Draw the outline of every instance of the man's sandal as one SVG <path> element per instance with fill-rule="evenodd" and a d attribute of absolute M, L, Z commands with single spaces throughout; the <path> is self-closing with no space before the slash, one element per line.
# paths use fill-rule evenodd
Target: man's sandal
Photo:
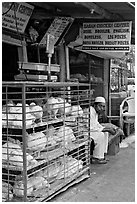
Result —
<path fill-rule="evenodd" d="M 104 159 L 92 158 L 92 163 L 95 164 L 106 164 L 107 163 L 106 159 Z"/>

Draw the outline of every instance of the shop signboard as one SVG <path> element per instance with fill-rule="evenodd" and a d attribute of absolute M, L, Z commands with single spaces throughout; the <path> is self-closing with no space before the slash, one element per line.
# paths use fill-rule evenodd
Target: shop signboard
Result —
<path fill-rule="evenodd" d="M 83 23 L 83 43 L 82 50 L 95 51 L 114 51 L 112 52 L 119 51 L 126 52 L 130 51 L 131 41 L 131 31 L 132 21 L 125 21 L 123 22 L 112 22 L 92 23 Z"/>
<path fill-rule="evenodd" d="M 5 28 L 21 33 L 24 33 L 26 27 L 32 13 L 34 8 L 35 7 L 24 2 L 3 2 L 2 5 L 2 27 Z"/>
<path fill-rule="evenodd" d="M 39 44 L 41 45 L 45 45 L 46 43 L 47 35 L 55 36 L 54 37 L 54 44 L 56 44 L 56 43 L 59 39 L 63 33 L 65 29 L 66 29 L 70 22 L 72 22 L 72 18 L 70 17 L 56 17 L 52 23 L 42 39 Z"/>

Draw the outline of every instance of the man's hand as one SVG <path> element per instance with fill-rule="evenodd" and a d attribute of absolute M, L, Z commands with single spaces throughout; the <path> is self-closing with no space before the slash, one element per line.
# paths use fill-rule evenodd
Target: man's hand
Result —
<path fill-rule="evenodd" d="M 112 127 L 108 128 L 110 127 L 106 127 L 101 131 L 104 132 L 108 132 L 113 135 L 117 134 L 116 133 L 116 130 Z"/>

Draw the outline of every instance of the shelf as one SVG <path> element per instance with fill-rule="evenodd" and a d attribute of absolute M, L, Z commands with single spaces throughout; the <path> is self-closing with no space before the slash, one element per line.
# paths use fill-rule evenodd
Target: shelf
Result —
<path fill-rule="evenodd" d="M 30 173 L 35 171 L 45 166 L 50 162 L 53 160 L 54 160 L 62 156 L 63 155 L 68 153 L 84 145 L 88 145 L 88 141 L 84 141 L 77 143 L 77 142 L 72 144 L 67 148 L 64 149 L 60 147 L 50 151 L 49 152 L 46 148 L 44 151 L 44 148 L 41 152 L 37 152 L 38 156 L 35 156 L 34 159 L 37 160 L 38 163 L 33 165 L 28 166 L 27 169 L 27 173 L 30 174 Z M 2 168 L 3 168 L 16 171 L 21 171 L 22 173 L 23 169 L 23 164 L 22 162 L 22 167 L 10 165 L 11 164 L 2 163 Z"/>
<path fill-rule="evenodd" d="M 89 63 L 91 64 L 87 63 L 82 63 L 84 64 L 70 64 L 70 68 L 74 67 L 72 68 L 77 67 L 85 67 L 90 68 L 88 67 L 92 68 L 103 68 L 103 64 L 93 64 Z M 92 66 L 93 67 L 91 67 L 91 66 Z"/>
<path fill-rule="evenodd" d="M 2 163 L 2 168 L 8 169 L 9 170 L 22 172 L 24 170 L 23 166 L 23 162 L 21 167 L 17 166 L 9 165 L 11 164 L 4 162 L 6 163 Z M 27 171 L 31 170 L 29 169 L 33 170 L 37 167 L 39 167 L 46 162 L 42 160 L 43 161 L 39 161 L 37 164 L 31 165 L 27 167 Z"/>
<path fill-rule="evenodd" d="M 74 143 L 74 141 L 72 145 L 67 148 L 63 149 L 64 148 L 60 148 L 50 151 L 46 152 L 46 150 L 41 152 L 40 156 L 39 156 L 34 159 L 38 160 L 41 160 L 47 158 L 47 162 L 49 162 L 55 159 L 60 157 L 64 154 L 68 154 L 67 153 L 72 151 L 84 145 L 87 145 L 88 143 L 88 141 L 84 141 L 83 143 L 83 141 L 80 143 Z"/>
<path fill-rule="evenodd" d="M 45 129 L 47 126 L 52 125 L 59 123 L 61 123 L 65 120 L 62 118 L 57 118 L 59 119 L 50 120 L 46 122 L 42 122 L 29 126 L 26 127 L 26 131 L 30 133 L 35 132 L 41 131 Z M 16 134 L 18 133 L 19 135 L 22 134 L 22 127 L 20 126 L 11 126 L 9 125 L 7 129 L 7 126 L 2 126 L 2 130 L 3 134 L 5 131 L 7 135 L 7 131 L 8 129 L 8 133 L 12 134 Z"/>
<path fill-rule="evenodd" d="M 3 81 L 2 84 L 4 89 L 4 86 L 12 87 L 16 87 L 20 88 L 24 86 L 27 86 L 29 88 L 33 86 L 34 89 L 36 85 L 37 88 L 43 87 L 45 87 L 58 88 L 71 87 L 76 86 L 74 87 L 84 86 L 88 86 L 88 85 L 84 83 L 72 82 L 42 82 L 26 81 Z"/>
<path fill-rule="evenodd" d="M 91 84 L 91 83 L 95 85 L 98 84 L 103 84 L 104 82 L 103 81 L 99 82 L 90 81 L 92 82 L 88 81 L 84 81 L 84 83 L 86 83 Z M 80 80 L 79 83 L 82 83 Z"/>

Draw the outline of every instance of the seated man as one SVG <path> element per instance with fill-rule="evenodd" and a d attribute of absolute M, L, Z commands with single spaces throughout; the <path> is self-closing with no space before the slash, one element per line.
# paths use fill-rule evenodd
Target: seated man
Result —
<path fill-rule="evenodd" d="M 112 127 L 103 127 L 98 121 L 98 114 L 100 114 L 104 112 L 105 106 L 105 98 L 101 97 L 97 97 L 95 100 L 93 107 L 91 105 L 90 108 L 90 137 L 93 138 L 94 142 L 95 142 L 95 146 L 93 151 L 93 155 L 92 162 L 95 163 L 103 164 L 107 163 L 106 157 L 108 146 L 108 133 L 115 134 L 115 129 Z"/>
<path fill-rule="evenodd" d="M 123 138 L 124 140 L 125 136 L 123 130 L 118 126 L 114 124 L 109 122 L 109 118 L 107 116 L 105 112 L 105 105 L 104 107 L 104 111 L 98 113 L 98 122 L 104 127 L 111 128 L 112 126 L 115 130 L 116 131 L 115 136 L 120 136 L 120 143 L 122 140 Z M 126 103 L 124 103 L 124 111 L 122 112 L 127 112 L 128 110 L 128 104 Z"/>

